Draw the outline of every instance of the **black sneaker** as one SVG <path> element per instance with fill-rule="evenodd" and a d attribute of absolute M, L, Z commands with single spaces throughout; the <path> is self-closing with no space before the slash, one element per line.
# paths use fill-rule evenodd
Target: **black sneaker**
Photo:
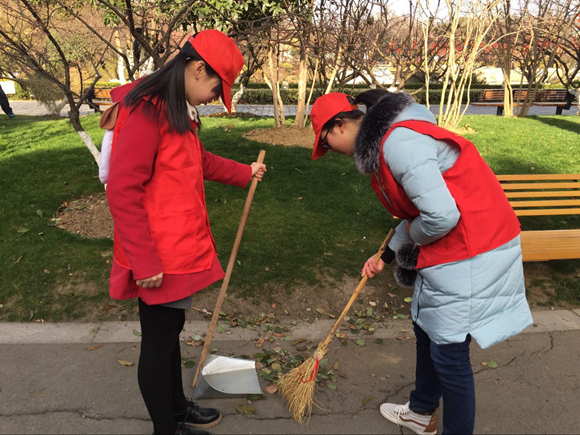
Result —
<path fill-rule="evenodd" d="M 175 435 L 211 435 L 211 433 L 203 430 L 197 430 L 192 428 L 188 426 L 184 423 L 178 423 L 178 426 Z"/>
<path fill-rule="evenodd" d="M 222 415 L 217 409 L 209 408 L 202 408 L 196 403 L 186 398 L 187 407 L 186 410 L 179 414 L 174 414 L 175 420 L 194 428 L 210 428 L 215 426 L 220 423 L 222 419 Z"/>

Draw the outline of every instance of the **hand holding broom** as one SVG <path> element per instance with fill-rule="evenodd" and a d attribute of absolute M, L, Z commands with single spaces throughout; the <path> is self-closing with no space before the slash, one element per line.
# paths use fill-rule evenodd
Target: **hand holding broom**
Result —
<path fill-rule="evenodd" d="M 369 278 L 365 275 L 361 280 L 344 309 L 325 340 L 319 344 L 313 356 L 308 359 L 298 367 L 292 370 L 281 378 L 279 384 L 279 391 L 286 403 L 294 419 L 301 424 L 305 416 L 310 417 L 311 413 L 314 393 L 315 383 L 319 363 L 326 353 L 327 347 L 346 315 Z M 375 264 L 377 263 L 395 232 L 392 228 L 374 257 Z"/>

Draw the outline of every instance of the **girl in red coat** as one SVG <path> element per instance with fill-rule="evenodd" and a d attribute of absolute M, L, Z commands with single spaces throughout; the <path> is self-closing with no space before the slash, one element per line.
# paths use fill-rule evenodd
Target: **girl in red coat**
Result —
<path fill-rule="evenodd" d="M 209 102 L 221 96 L 229 112 L 231 108 L 231 87 L 243 64 L 243 58 L 233 40 L 217 30 L 207 30 L 190 37 L 175 58 L 159 70 L 136 82 L 112 91 L 112 100 L 117 103 L 111 110 L 117 112 L 114 128 L 110 170 L 108 179 L 107 196 L 115 225 L 113 263 L 110 282 L 110 295 L 116 299 L 138 298 L 142 337 L 138 374 L 139 387 L 153 423 L 155 434 L 207 434 L 202 429 L 214 426 L 222 420 L 218 410 L 201 408 L 185 397 L 182 384 L 179 336 L 185 321 L 185 310 L 191 308 L 193 294 L 225 276 L 217 258 L 215 244 L 211 234 L 205 201 L 204 180 L 211 180 L 244 188 L 253 176 L 260 180 L 266 169 L 263 164 L 254 163 L 250 166 L 216 156 L 205 150 L 196 133 L 199 123 L 195 106 Z"/>

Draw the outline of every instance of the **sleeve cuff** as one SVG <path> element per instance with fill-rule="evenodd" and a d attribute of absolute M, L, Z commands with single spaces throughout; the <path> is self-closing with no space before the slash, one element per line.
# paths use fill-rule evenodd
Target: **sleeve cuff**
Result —
<path fill-rule="evenodd" d="M 388 245 L 384 253 L 380 257 L 383 262 L 387 264 L 390 264 L 395 258 L 395 253 Z"/>

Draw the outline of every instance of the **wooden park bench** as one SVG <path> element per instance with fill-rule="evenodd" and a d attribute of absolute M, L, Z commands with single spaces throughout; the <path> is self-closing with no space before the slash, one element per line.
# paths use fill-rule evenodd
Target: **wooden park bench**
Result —
<path fill-rule="evenodd" d="M 569 110 L 574 102 L 576 98 L 566 89 L 546 89 L 541 91 L 537 99 L 533 103 L 534 106 L 556 106 L 556 115 L 561 115 L 563 110 Z"/>
<path fill-rule="evenodd" d="M 498 108 L 496 112 L 497 116 L 502 116 L 504 109 L 504 89 L 502 88 L 500 89 L 486 89 L 482 90 L 478 101 L 470 103 L 471 105 L 478 106 L 494 106 Z M 521 90 L 517 89 L 513 91 L 513 95 L 514 107 L 522 104 L 517 102 L 524 101 L 528 93 L 528 90 Z M 535 97 L 535 91 L 531 91 L 534 93 Z"/>
<path fill-rule="evenodd" d="M 499 175 L 498 178 L 517 216 L 545 216 L 580 215 L 580 174 L 531 174 L 529 175 Z M 565 229 L 559 230 L 524 231 L 521 234 L 523 261 L 542 261 L 564 259 L 580 259 L 580 229 Z"/>
<path fill-rule="evenodd" d="M 111 95 L 111 91 L 115 88 L 95 88 L 93 95 L 91 99 L 89 99 L 90 103 L 96 107 L 100 110 L 101 106 L 108 106 L 112 104 Z"/>

